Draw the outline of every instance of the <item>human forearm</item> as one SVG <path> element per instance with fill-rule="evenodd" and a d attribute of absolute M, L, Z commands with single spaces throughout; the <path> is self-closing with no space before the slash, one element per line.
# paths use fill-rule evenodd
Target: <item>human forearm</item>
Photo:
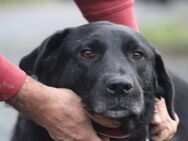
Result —
<path fill-rule="evenodd" d="M 43 98 L 43 93 L 44 93 L 47 86 L 44 85 L 40 83 L 28 76 L 27 76 L 23 85 L 19 91 L 18 94 L 7 100 L 5 101 L 12 106 L 17 110 L 20 112 L 21 112 L 28 116 L 29 118 L 34 119 L 39 118 L 40 107 L 39 107 L 45 100 L 46 96 L 44 97 Z"/>

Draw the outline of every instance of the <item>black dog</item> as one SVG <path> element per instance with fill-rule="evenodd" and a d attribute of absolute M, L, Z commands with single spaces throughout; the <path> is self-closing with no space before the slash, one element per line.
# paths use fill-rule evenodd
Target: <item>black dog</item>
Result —
<path fill-rule="evenodd" d="M 149 123 L 152 118 L 154 111 L 154 97 L 164 97 L 167 105 L 168 112 L 172 119 L 174 119 L 174 100 L 173 84 L 166 70 L 160 55 L 156 51 L 139 33 L 133 31 L 127 27 L 106 22 L 96 22 L 75 28 L 67 29 L 51 36 L 44 41 L 41 46 L 36 49 L 21 60 L 20 67 L 29 74 L 33 74 L 37 76 L 39 81 L 40 81 L 47 85 L 62 88 L 67 88 L 71 89 L 81 97 L 89 113 L 93 113 L 118 120 L 122 125 L 120 129 L 128 135 L 130 136 L 128 138 L 118 140 L 127 141 L 145 141 L 149 136 Z M 44 129 L 20 114 L 12 140 L 13 141 L 52 141 L 52 140 Z M 181 80 L 179 78 L 177 83 L 175 83 L 177 96 L 177 111 L 182 121 L 180 124 L 179 130 L 174 140 L 179 140 L 184 141 L 188 139 L 188 135 L 182 133 L 188 128 L 188 122 L 186 122 L 185 116 L 188 116 L 186 112 L 184 102 L 178 103 L 178 101 L 185 101 L 187 97 L 183 90 L 188 93 L 188 86 Z M 179 96 L 185 96 L 182 98 Z M 174 77 L 173 79 L 178 79 Z"/>

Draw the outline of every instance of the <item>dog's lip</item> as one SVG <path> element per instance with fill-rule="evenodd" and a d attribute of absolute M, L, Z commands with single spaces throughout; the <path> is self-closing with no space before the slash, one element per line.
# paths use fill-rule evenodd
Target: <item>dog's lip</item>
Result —
<path fill-rule="evenodd" d="M 105 111 L 104 114 L 105 116 L 113 119 L 118 119 L 129 116 L 131 112 L 126 108 L 124 107 L 119 106 L 116 106 L 112 107 Z"/>
<path fill-rule="evenodd" d="M 128 109 L 124 107 L 117 105 L 119 106 L 115 106 L 108 109 L 108 110 L 115 111 L 121 111 L 119 110 L 123 111 L 121 110 L 126 110 Z"/>

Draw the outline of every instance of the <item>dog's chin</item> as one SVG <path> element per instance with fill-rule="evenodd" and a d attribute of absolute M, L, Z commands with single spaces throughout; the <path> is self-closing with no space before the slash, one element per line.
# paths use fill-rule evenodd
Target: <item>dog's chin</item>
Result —
<path fill-rule="evenodd" d="M 104 116 L 105 116 L 109 118 L 118 119 L 126 117 L 130 115 L 130 112 L 126 110 L 109 110 L 104 112 Z"/>
<path fill-rule="evenodd" d="M 122 123 L 120 119 L 119 121 L 119 117 L 123 117 L 121 116 L 127 115 L 127 112 L 123 111 L 109 111 L 105 113 L 110 116 L 108 116 L 108 117 L 103 114 L 100 114 L 85 112 L 89 115 L 92 120 L 93 126 L 97 133 L 101 135 L 113 138 L 126 138 L 130 136 L 130 135 L 129 131 L 126 131 L 122 130 Z"/>
<path fill-rule="evenodd" d="M 86 111 L 86 112 L 88 115 L 92 120 L 93 121 L 96 123 L 99 123 L 97 124 L 101 125 L 105 127 L 112 128 L 119 128 L 121 125 L 121 123 L 116 119 L 109 118 L 103 115 L 98 114 L 94 113 L 90 113 Z"/>

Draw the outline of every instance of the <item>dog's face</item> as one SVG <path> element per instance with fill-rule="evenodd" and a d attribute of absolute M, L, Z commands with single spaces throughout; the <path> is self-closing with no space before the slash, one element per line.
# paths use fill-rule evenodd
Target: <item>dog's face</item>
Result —
<path fill-rule="evenodd" d="M 25 57 L 21 62 L 21 66 L 25 71 L 34 73 L 38 77 L 39 81 L 52 86 L 69 88 L 76 92 L 81 97 L 86 108 L 89 112 L 112 118 L 124 120 L 127 129 L 134 129 L 141 120 L 147 120 L 151 119 L 153 113 L 154 99 L 157 95 L 157 97 L 163 96 L 167 102 L 170 115 L 173 116 L 172 99 L 172 85 L 170 79 L 167 74 L 161 59 L 154 49 L 141 35 L 124 26 L 117 25 L 105 22 L 97 22 L 72 29 L 68 29 L 62 32 L 57 33 L 46 40 L 40 47 L 33 51 L 30 55 Z"/>

